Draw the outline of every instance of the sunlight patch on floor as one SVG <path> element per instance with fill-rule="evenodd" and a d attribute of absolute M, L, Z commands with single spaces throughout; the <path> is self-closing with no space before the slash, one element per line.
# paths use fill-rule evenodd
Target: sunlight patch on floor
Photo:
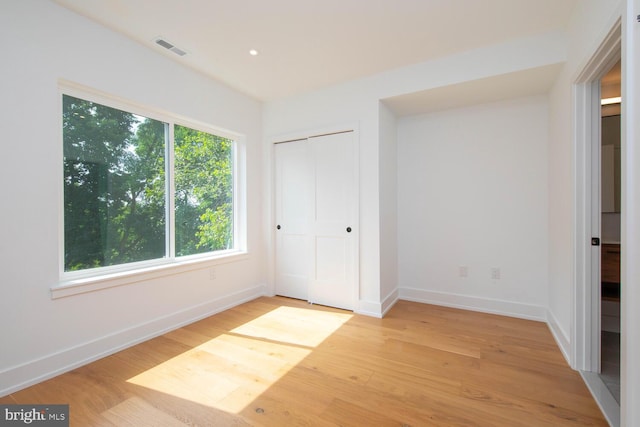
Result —
<path fill-rule="evenodd" d="M 314 347 L 318 345 L 354 316 L 350 314 L 312 310 L 282 306 L 232 330 L 233 333 L 303 346 Z"/>
<path fill-rule="evenodd" d="M 229 412 L 238 413 L 281 378 L 308 355 L 321 343 L 353 316 L 348 314 L 311 310 L 289 307 L 280 307 L 229 331 L 216 337 L 129 379 L 128 382 L 170 395 Z"/>
<path fill-rule="evenodd" d="M 120 427 L 154 427 L 160 425 L 168 427 L 184 427 L 186 425 L 175 418 L 154 407 L 142 399 L 134 396 L 100 414 L 108 421 Z"/>

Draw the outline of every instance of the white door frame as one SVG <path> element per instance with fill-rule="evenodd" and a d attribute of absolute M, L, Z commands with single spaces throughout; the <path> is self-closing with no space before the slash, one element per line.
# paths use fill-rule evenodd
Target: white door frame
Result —
<path fill-rule="evenodd" d="M 618 61 L 621 55 L 621 23 L 619 19 L 578 77 L 574 85 L 575 115 L 574 120 L 575 130 L 574 153 L 575 192 L 574 207 L 574 291 L 573 318 L 571 335 L 572 355 L 571 365 L 574 369 L 591 372 L 600 372 L 600 246 L 591 246 L 591 237 L 600 237 L 600 148 L 601 144 L 600 133 L 601 120 L 600 103 L 600 80 L 609 69 Z"/>

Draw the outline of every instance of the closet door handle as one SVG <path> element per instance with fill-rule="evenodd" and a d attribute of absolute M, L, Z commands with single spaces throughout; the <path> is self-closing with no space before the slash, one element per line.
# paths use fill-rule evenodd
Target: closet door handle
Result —
<path fill-rule="evenodd" d="M 281 228 L 282 227 L 278 224 L 276 228 L 278 229 L 276 230 L 280 230 Z"/>
<path fill-rule="evenodd" d="M 347 227 L 346 230 L 349 234 L 352 230 L 352 228 L 351 227 Z"/>

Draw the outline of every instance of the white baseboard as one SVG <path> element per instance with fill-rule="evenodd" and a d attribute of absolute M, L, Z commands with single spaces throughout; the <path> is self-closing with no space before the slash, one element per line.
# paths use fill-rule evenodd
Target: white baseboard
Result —
<path fill-rule="evenodd" d="M 355 313 L 372 317 L 381 318 L 389 311 L 398 300 L 398 290 L 396 289 L 386 297 L 381 302 L 377 302 L 364 300 L 360 300 L 358 304 L 358 308 L 354 311 Z"/>
<path fill-rule="evenodd" d="M 243 303 L 265 295 L 266 289 L 264 285 L 260 285 L 222 296 L 186 309 L 122 330 L 46 356 L 5 370 L 0 372 L 0 396 L 4 396 L 32 385 L 41 382 L 137 344 Z"/>
<path fill-rule="evenodd" d="M 397 288 L 396 288 L 385 298 L 383 299 L 382 304 L 382 317 L 384 317 L 388 311 L 392 308 L 399 299 L 399 292 Z"/>
<path fill-rule="evenodd" d="M 362 300 L 358 301 L 358 306 L 354 313 L 378 318 L 382 318 L 383 314 L 382 309 L 382 304 L 378 302 Z"/>
<path fill-rule="evenodd" d="M 502 300 L 447 293 L 411 288 L 398 288 L 398 295 L 399 299 L 443 306 L 506 316 L 538 321 L 547 321 L 546 307 Z"/>
<path fill-rule="evenodd" d="M 547 324 L 556 342 L 569 366 L 573 366 L 571 354 L 571 350 L 570 341 L 569 335 L 561 328 L 554 314 L 549 310 L 547 310 Z"/>

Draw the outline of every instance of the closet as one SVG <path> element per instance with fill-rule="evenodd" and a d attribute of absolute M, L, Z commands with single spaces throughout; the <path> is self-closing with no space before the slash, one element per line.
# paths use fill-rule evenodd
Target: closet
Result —
<path fill-rule="evenodd" d="M 312 303 L 353 310 L 357 297 L 358 223 L 357 166 L 355 152 L 354 131 L 348 131 L 315 136 L 275 144 L 275 259 L 275 292 L 279 295 L 306 300 Z"/>

